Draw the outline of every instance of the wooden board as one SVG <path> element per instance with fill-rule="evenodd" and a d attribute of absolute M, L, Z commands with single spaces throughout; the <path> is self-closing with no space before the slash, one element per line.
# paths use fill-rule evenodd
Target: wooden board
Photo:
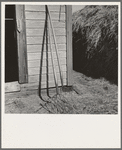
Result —
<path fill-rule="evenodd" d="M 43 39 L 42 35 L 41 37 L 27 37 L 27 44 L 37 45 L 38 44 L 42 44 Z M 62 44 L 66 43 L 66 36 L 56 36 L 56 42 L 60 44 Z M 54 43 L 53 37 L 52 39 L 52 43 Z M 49 44 L 49 41 L 48 42 Z M 45 41 L 45 43 L 46 43 L 46 42 Z"/>
<path fill-rule="evenodd" d="M 31 68 L 40 67 L 40 60 L 32 60 L 28 61 L 28 68 Z M 66 58 L 60 58 L 60 64 L 62 65 L 66 65 Z M 52 62 L 50 58 L 49 57 L 48 64 L 50 67 L 52 64 Z M 44 59 L 43 62 L 43 66 L 46 66 L 47 64 L 46 59 Z M 54 59 L 55 66 L 56 65 L 58 65 L 57 59 Z"/>
<path fill-rule="evenodd" d="M 36 20 L 40 19 L 45 20 L 45 12 L 41 11 L 42 12 L 25 12 L 26 16 L 26 19 L 31 19 Z M 52 20 L 59 20 L 59 13 L 52 13 L 51 11 L 51 16 Z M 61 16 L 61 20 L 64 21 L 65 21 L 65 13 L 62 13 Z"/>
<path fill-rule="evenodd" d="M 14 81 L 16 82 L 11 82 L 5 83 L 5 93 L 12 92 L 20 91 L 20 83 L 19 85 L 18 81 Z"/>
<path fill-rule="evenodd" d="M 41 58 L 41 54 L 39 53 L 28 53 L 28 61 L 33 60 L 40 60 Z M 60 58 L 66 58 L 66 51 L 59 51 L 59 54 Z M 46 52 L 43 52 L 43 59 L 46 59 Z M 55 51 L 54 53 L 53 51 L 53 55 L 54 59 L 58 58 L 55 56 L 57 56 Z M 51 54 L 52 53 L 48 52 L 48 58 L 51 58 Z"/>
<path fill-rule="evenodd" d="M 29 28 L 31 29 L 35 28 L 33 29 L 38 29 L 36 28 L 40 29 L 44 29 L 45 22 L 43 21 L 45 20 L 41 20 L 40 19 L 36 20 L 26 20 L 26 26 L 29 30 Z M 60 21 L 56 20 L 52 22 L 54 28 L 64 28 L 65 26 L 65 22 Z"/>
<path fill-rule="evenodd" d="M 43 36 L 44 32 L 44 31 L 43 27 L 41 30 L 41 28 L 39 29 L 26 29 L 26 34 L 28 37 L 31 36 Z M 55 35 L 66 35 L 66 31 L 65 28 L 54 28 Z"/>
<path fill-rule="evenodd" d="M 28 74 L 31 75 L 38 75 L 40 72 L 40 68 L 39 67 L 37 68 L 29 68 L 28 70 Z M 61 65 L 61 67 L 62 71 L 66 71 L 67 70 L 66 65 Z M 47 68 L 46 67 L 42 67 L 42 73 L 45 74 L 46 74 L 47 70 L 46 71 Z M 53 73 L 53 70 L 51 65 L 49 68 L 49 74 Z M 57 65 L 56 68 L 56 72 L 59 72 L 59 69 Z"/>
<path fill-rule="evenodd" d="M 27 53 L 26 36 L 25 21 L 24 6 L 22 5 L 16 5 L 16 13 L 17 29 L 17 42 L 18 56 L 18 60 L 19 76 L 19 83 L 26 83 L 28 82 L 27 61 Z"/>
<path fill-rule="evenodd" d="M 66 25 L 67 35 L 65 36 L 67 36 L 66 40 L 67 46 L 67 84 L 68 86 L 72 86 L 73 82 L 73 77 L 72 76 L 73 72 L 72 74 L 73 68 L 73 63 L 72 48 L 72 7 L 73 6 L 69 5 L 67 6 L 66 7 Z"/>
<path fill-rule="evenodd" d="M 45 11 L 45 5 L 26 5 L 25 8 L 26 11 Z M 49 5 L 49 10 L 52 12 L 59 12 L 60 10 L 60 5 Z M 65 12 L 65 5 L 62 5 L 61 8 L 61 12 Z"/>
<path fill-rule="evenodd" d="M 40 53 L 42 49 L 42 44 L 40 45 L 27 45 L 27 52 L 29 53 L 33 52 L 32 53 L 36 52 L 34 53 L 39 52 Z M 63 50 L 66 51 L 66 44 L 57 44 L 58 51 L 62 50 L 61 51 Z M 52 44 L 52 49 L 55 50 L 55 46 L 56 45 Z M 46 43 L 44 46 L 44 51 L 46 51 Z M 50 49 L 47 50 L 50 51 Z M 49 45 L 48 46 L 49 48 Z"/>
<path fill-rule="evenodd" d="M 39 76 L 41 75 L 31 75 L 33 76 L 29 76 L 29 83 L 38 82 L 39 80 Z M 48 77 L 48 81 L 51 82 L 49 81 L 54 81 L 54 75 L 53 74 L 49 74 Z M 44 75 L 44 73 L 41 77 L 43 82 L 47 81 L 47 75 Z M 66 79 L 66 72 L 62 72 L 63 78 L 64 79 Z M 60 75 L 61 74 L 57 73 L 57 79 L 60 80 Z"/>

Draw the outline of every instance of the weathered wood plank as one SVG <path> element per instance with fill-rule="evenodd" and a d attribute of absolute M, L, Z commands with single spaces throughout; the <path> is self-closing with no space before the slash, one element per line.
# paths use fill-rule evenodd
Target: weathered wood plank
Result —
<path fill-rule="evenodd" d="M 45 11 L 45 5 L 25 5 L 25 11 Z M 60 5 L 49 5 L 49 10 L 55 12 L 59 12 L 60 10 Z M 65 5 L 61 5 L 61 12 L 65 12 Z"/>
<path fill-rule="evenodd" d="M 28 29 L 29 28 L 33 29 L 33 28 L 37 29 L 38 27 L 39 29 L 42 28 L 43 30 L 45 23 L 43 20 L 26 20 L 26 28 Z M 60 21 L 60 23 L 58 20 L 56 21 L 51 22 L 53 23 L 53 27 L 56 28 L 65 28 L 65 22 Z"/>
<path fill-rule="evenodd" d="M 26 19 L 33 19 L 35 20 L 40 19 L 45 20 L 45 12 L 25 12 Z M 51 16 L 52 20 L 59 20 L 59 13 L 57 13 L 51 12 Z M 61 20 L 64 21 L 65 19 L 65 13 L 62 13 L 61 16 Z"/>
<path fill-rule="evenodd" d="M 30 84 L 21 84 L 20 87 L 21 85 L 21 90 L 24 91 L 30 90 L 34 90 L 39 88 L 39 83 L 30 83 L 32 84 L 28 83 Z"/>
<path fill-rule="evenodd" d="M 66 24 L 67 38 L 66 37 L 67 49 L 66 47 L 67 51 L 67 82 L 68 86 L 71 86 L 73 83 L 73 79 L 72 75 L 73 73 L 72 72 L 73 68 L 73 64 L 72 49 L 72 6 L 68 5 L 66 7 Z"/>
<path fill-rule="evenodd" d="M 45 11 L 45 5 L 25 5 L 25 11 Z"/>
<path fill-rule="evenodd" d="M 11 82 L 5 83 L 5 93 L 12 92 L 20 91 L 20 83 L 19 85 L 18 81 L 14 81 L 16 82 Z"/>
<path fill-rule="evenodd" d="M 44 28 L 40 29 L 42 28 L 38 29 L 26 29 L 26 34 L 29 38 L 30 35 L 31 37 L 34 36 L 43 36 L 44 30 Z M 55 35 L 66 35 L 66 29 L 64 28 L 54 28 Z"/>
<path fill-rule="evenodd" d="M 27 77 L 29 78 L 29 83 L 38 82 L 39 82 L 39 75 L 35 75 Z M 49 82 L 52 81 L 54 82 L 54 75 L 53 74 L 49 74 L 48 76 L 48 80 Z M 47 81 L 47 76 L 46 75 L 42 75 L 42 77 L 41 77 L 43 82 L 46 81 Z M 66 72 L 61 73 L 63 74 L 63 79 L 66 79 Z M 60 75 L 61 74 L 57 73 L 57 79 L 60 80 Z"/>
<path fill-rule="evenodd" d="M 28 53 L 28 60 L 40 60 L 41 56 L 41 54 L 39 53 Z M 66 51 L 59 51 L 59 54 L 60 58 L 66 58 Z M 46 59 L 46 52 L 44 52 L 43 55 L 43 59 Z M 56 52 L 53 52 L 53 57 L 56 58 L 58 58 L 56 56 Z M 48 52 L 48 58 L 51 58 L 51 54 L 52 53 Z"/>
<path fill-rule="evenodd" d="M 25 19 L 24 6 L 22 5 L 16 5 L 16 12 L 17 28 L 17 41 L 18 45 L 17 43 L 18 55 L 18 60 L 19 76 L 19 83 L 24 83 L 28 82 L 28 78 L 27 65 L 27 54 L 26 39 L 25 21 Z"/>
<path fill-rule="evenodd" d="M 32 51 L 32 53 L 39 52 L 40 53 L 42 49 L 42 45 L 27 45 L 27 53 L 31 53 Z M 58 51 L 62 50 L 66 51 L 66 44 L 57 44 L 58 50 Z M 55 50 L 55 46 L 56 45 L 52 44 L 52 49 Z M 46 51 L 46 45 L 44 45 L 44 51 Z M 50 49 L 47 50 L 50 51 Z M 48 46 L 49 48 L 49 45 Z"/>
<path fill-rule="evenodd" d="M 33 61 L 28 61 L 28 68 L 39 67 L 40 67 L 40 60 L 31 60 Z M 61 58 L 60 61 L 61 65 L 66 65 L 66 58 Z M 48 61 L 49 66 L 53 65 L 52 64 L 50 57 Z M 43 66 L 46 66 L 46 59 L 44 59 L 43 62 Z M 58 65 L 57 59 L 54 60 L 55 65 Z"/>
<path fill-rule="evenodd" d="M 40 88 L 39 87 L 39 83 L 31 83 L 29 84 L 21 84 L 21 88 L 23 91 L 28 90 L 32 90 Z M 47 88 L 46 84 L 45 83 L 41 83 L 41 87 L 42 89 Z M 55 87 L 55 83 L 54 82 L 50 82 L 49 87 Z M 67 85 L 67 81 L 65 79 L 64 81 L 64 85 Z M 59 86 L 61 86 L 60 80 L 59 82 Z"/>
<path fill-rule="evenodd" d="M 40 68 L 39 67 L 37 68 L 28 68 L 28 74 L 31 75 L 38 75 L 40 72 Z M 63 72 L 67 71 L 66 65 L 61 65 L 61 69 Z M 42 74 L 46 74 L 47 70 L 46 71 L 47 68 L 46 67 L 42 67 Z M 53 73 L 53 71 L 52 66 L 49 66 L 49 71 L 48 69 L 49 74 Z M 57 65 L 56 68 L 56 72 L 59 72 L 59 69 Z"/>
<path fill-rule="evenodd" d="M 45 12 L 25 12 L 25 15 L 26 19 L 31 19 L 35 20 L 38 19 L 45 20 Z"/>
<path fill-rule="evenodd" d="M 38 44 L 42 44 L 43 38 L 44 37 L 27 37 L 27 44 L 31 44 L 35 45 Z M 59 44 L 65 44 L 66 42 L 66 36 L 56 36 L 56 42 Z M 53 37 L 52 39 L 52 43 L 54 43 Z M 49 44 L 49 41 L 48 42 Z"/>

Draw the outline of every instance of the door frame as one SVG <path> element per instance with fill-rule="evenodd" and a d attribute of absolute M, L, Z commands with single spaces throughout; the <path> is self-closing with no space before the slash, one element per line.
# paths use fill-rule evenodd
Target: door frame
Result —
<path fill-rule="evenodd" d="M 28 76 L 27 61 L 27 51 L 26 36 L 26 32 L 25 17 L 25 6 L 23 5 L 15 5 L 15 11 L 16 17 L 15 15 L 16 21 L 16 29 L 17 33 L 16 31 L 17 37 L 17 43 L 18 59 L 18 67 L 19 77 L 19 81 L 18 81 L 20 84 L 25 83 L 29 82 L 28 81 Z"/>
<path fill-rule="evenodd" d="M 73 63 L 72 48 L 72 5 L 66 5 L 66 43 L 67 57 L 67 86 L 72 86 L 73 84 Z"/>
<path fill-rule="evenodd" d="M 21 90 L 20 88 L 20 84 L 25 83 L 29 82 L 28 81 L 28 77 L 27 60 L 27 53 L 26 36 L 26 32 L 25 17 L 25 13 L 24 9 L 25 11 L 24 5 L 15 5 L 15 27 L 16 35 L 17 47 L 17 51 L 18 57 L 17 55 L 18 61 L 18 81 L 10 82 L 6 82 L 5 85 L 5 93 L 12 92 L 20 91 Z"/>

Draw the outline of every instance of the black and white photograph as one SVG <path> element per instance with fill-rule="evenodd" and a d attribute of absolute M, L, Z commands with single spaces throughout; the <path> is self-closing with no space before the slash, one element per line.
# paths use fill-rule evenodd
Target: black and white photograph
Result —
<path fill-rule="evenodd" d="M 12 2 L 8 2 L 3 2 L 1 12 L 2 52 L 2 84 L 4 88 L 3 91 L 2 112 L 6 118 L 13 115 L 14 120 L 21 118 L 25 123 L 20 125 L 24 129 L 24 124 L 28 124 L 31 120 L 33 124 L 37 123 L 31 118 L 42 117 L 44 114 L 44 119 L 40 119 L 40 125 L 45 126 L 43 121 L 49 117 L 49 124 L 54 123 L 52 115 L 57 118 L 69 116 L 75 118 L 68 123 L 72 126 L 72 121 L 75 123 L 75 119 L 79 120 L 77 117 L 81 117 L 82 122 L 81 126 L 85 127 L 86 125 L 82 118 L 92 117 L 87 121 L 87 125 L 91 123 L 91 128 L 81 131 L 87 131 L 86 133 L 78 131 L 78 135 L 83 133 L 85 135 L 94 132 L 92 132 L 97 124 L 93 125 L 95 117 L 102 118 L 107 121 L 98 121 L 98 124 L 103 123 L 103 130 L 105 125 L 108 129 L 107 122 L 109 116 L 111 120 L 109 123 L 116 127 L 117 123 L 117 130 L 112 130 L 112 125 L 109 131 L 104 133 L 116 132 L 114 140 L 114 135 L 108 140 L 112 140 L 111 144 L 106 142 L 102 145 L 99 141 L 96 146 L 95 145 L 95 141 L 87 146 L 87 142 L 76 144 L 76 145 L 71 142 L 72 147 L 68 146 L 69 143 L 65 143 L 63 140 L 59 142 L 58 138 L 56 138 L 57 142 L 53 147 L 54 141 L 50 144 L 43 143 L 40 147 L 47 148 L 73 148 L 82 148 L 81 144 L 84 144 L 83 148 L 104 148 L 112 148 L 119 147 L 119 128 L 120 102 L 120 30 L 120 2 L 110 2 L 84 2 L 80 3 L 76 2 L 59 2 L 51 2 Z M 12 132 L 8 133 L 4 127 L 4 132 L 9 145 L 13 148 L 20 148 L 17 143 L 21 143 L 23 148 L 28 148 L 26 143 L 25 145 L 20 142 L 14 143 L 12 147 L 10 136 Z M 108 134 L 103 138 L 94 137 L 100 141 L 101 139 L 107 139 L 111 136 Z M 87 137 L 81 137 L 82 141 L 86 141 Z M 23 130 L 22 131 L 26 133 L 31 129 L 30 126 L 28 130 Z M 29 148 L 33 148 L 33 142 L 30 143 Z M 64 125 L 67 121 L 59 122 L 58 123 Z M 30 118 L 28 123 L 24 117 Z M 94 139 L 91 135 L 87 140 Z M 98 125 L 99 130 L 95 134 L 102 131 Z M 115 122 L 112 121 L 112 116 L 114 116 Z M 38 149 L 41 143 L 36 145 Z M 65 144 L 61 147 L 60 142 Z M 77 143 L 81 139 L 74 141 Z M 5 140 L 2 145 L 6 145 Z M 9 121 L 13 124 L 12 120 L 6 120 Z M 41 139 L 46 138 L 43 135 Z M 57 131 L 58 126 L 54 129 Z M 15 128 L 18 134 L 19 135 L 17 128 Z M 116 138 L 118 141 L 114 143 Z M 51 137 L 52 133 L 48 135 Z M 54 127 L 53 125 L 48 128 Z M 69 127 L 70 130 L 74 129 Z M 42 128 L 39 132 L 43 131 Z M 9 148 L 8 146 L 3 148 Z M 38 140 L 35 142 L 39 143 Z M 78 129 L 75 125 L 74 127 Z"/>
<path fill-rule="evenodd" d="M 5 104 L 5 113 L 18 113 L 63 114 L 118 114 L 118 5 L 56 5 L 10 5 L 6 4 L 5 7 L 5 97 L 6 95 Z"/>

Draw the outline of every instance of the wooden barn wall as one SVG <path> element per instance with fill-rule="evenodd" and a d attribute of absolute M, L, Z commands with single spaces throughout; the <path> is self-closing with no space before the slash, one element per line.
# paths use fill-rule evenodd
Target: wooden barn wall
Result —
<path fill-rule="evenodd" d="M 42 46 L 43 36 L 45 21 L 45 14 L 46 16 L 45 6 L 43 5 L 25 5 L 25 15 L 26 31 L 27 49 L 27 53 L 28 73 L 28 84 L 21 85 L 24 87 L 28 87 L 38 88 L 39 81 L 40 65 L 41 54 Z M 54 6 L 53 4 L 52 6 L 50 5 L 49 7 L 51 14 L 53 24 L 56 37 L 57 44 L 60 58 L 61 64 L 61 68 L 63 72 L 63 80 L 65 85 L 66 85 L 67 77 L 66 56 L 66 15 L 65 6 L 62 5 L 61 8 L 60 21 L 59 19 L 60 5 Z M 44 48 L 43 64 L 42 71 L 42 88 L 46 88 L 47 75 L 46 72 L 46 45 L 45 43 Z M 48 59 L 49 67 L 48 65 L 49 73 L 49 87 L 53 87 L 55 84 L 54 85 L 54 80 L 52 66 L 51 62 L 50 49 L 48 45 Z M 53 55 L 55 59 L 57 73 L 58 77 L 59 85 L 60 85 L 59 71 L 57 63 L 56 53 L 54 51 Z M 54 46 L 54 40 L 53 43 L 53 48 L 55 51 Z"/>

